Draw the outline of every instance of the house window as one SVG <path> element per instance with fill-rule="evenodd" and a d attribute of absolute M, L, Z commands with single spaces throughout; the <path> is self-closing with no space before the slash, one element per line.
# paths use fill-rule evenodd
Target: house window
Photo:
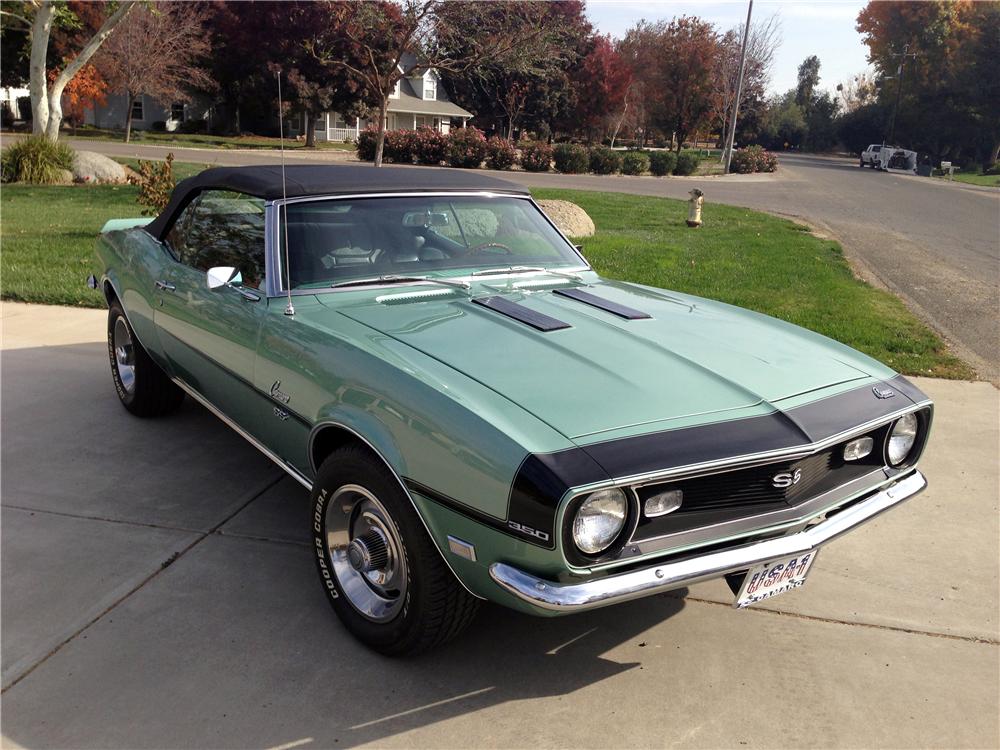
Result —
<path fill-rule="evenodd" d="M 182 103 L 176 102 L 171 105 L 170 118 L 172 121 L 183 122 L 185 118 L 185 105 Z"/>
<path fill-rule="evenodd" d="M 140 97 L 133 102 L 132 109 L 132 119 L 140 121 L 144 120 L 143 99 Z"/>
<path fill-rule="evenodd" d="M 426 77 L 424 81 L 423 100 L 436 100 L 437 96 L 437 81 L 431 77 Z"/>

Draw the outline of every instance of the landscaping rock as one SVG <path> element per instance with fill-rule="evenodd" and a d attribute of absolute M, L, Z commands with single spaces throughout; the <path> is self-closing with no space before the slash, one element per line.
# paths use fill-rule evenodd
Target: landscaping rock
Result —
<path fill-rule="evenodd" d="M 76 151 L 73 160 L 73 181 L 87 183 L 125 183 L 127 178 L 125 168 L 121 164 L 102 154 L 88 151 Z"/>
<path fill-rule="evenodd" d="M 588 237 L 595 234 L 595 225 L 587 213 L 579 206 L 571 202 L 560 200 L 539 200 L 539 204 L 542 209 L 564 234 L 570 237 Z"/>

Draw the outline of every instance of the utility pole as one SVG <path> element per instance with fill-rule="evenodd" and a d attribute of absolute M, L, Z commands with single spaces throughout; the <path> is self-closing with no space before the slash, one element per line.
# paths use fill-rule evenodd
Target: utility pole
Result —
<path fill-rule="evenodd" d="M 898 109 L 901 97 L 901 90 L 902 86 L 904 65 L 907 57 L 916 57 L 916 53 L 908 53 L 909 43 L 904 45 L 903 52 L 896 54 L 900 59 L 897 69 L 897 90 L 891 122 L 888 141 L 888 145 L 894 145 L 894 133 Z"/>
<path fill-rule="evenodd" d="M 725 174 L 729 172 L 736 126 L 742 90 L 750 29 L 753 0 L 749 0 L 747 18 L 742 41 L 741 59 L 735 99 L 733 104 L 732 115 L 729 125 L 729 133 L 725 140 L 723 158 Z"/>

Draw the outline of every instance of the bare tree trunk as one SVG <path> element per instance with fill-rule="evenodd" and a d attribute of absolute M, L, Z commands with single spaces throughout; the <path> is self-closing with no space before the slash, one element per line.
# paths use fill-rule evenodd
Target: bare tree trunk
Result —
<path fill-rule="evenodd" d="M 32 110 L 32 133 L 37 136 L 46 134 L 49 118 L 49 109 L 47 89 L 47 73 L 46 60 L 49 40 L 55 8 L 51 1 L 45 1 L 37 10 L 32 24 L 30 37 L 29 88 Z"/>
<path fill-rule="evenodd" d="M 611 139 L 610 147 L 614 149 L 614 145 L 627 113 L 628 107 L 628 98 L 626 93 L 623 111 L 621 116 L 618 121 Z"/>
<path fill-rule="evenodd" d="M 136 99 L 131 93 L 127 93 L 127 111 L 126 124 L 124 138 L 125 143 L 129 144 L 133 117 L 133 110 Z"/>
<path fill-rule="evenodd" d="M 991 155 L 990 163 L 995 165 L 1000 157 L 1000 141 L 995 142 L 992 150 Z"/>
<path fill-rule="evenodd" d="M 305 112 L 306 122 L 306 133 L 305 148 L 314 148 L 316 143 L 315 132 L 315 118 L 312 112 L 309 111 Z"/>
<path fill-rule="evenodd" d="M 382 166 L 388 103 L 388 97 L 383 95 L 379 107 L 379 118 L 377 128 L 377 136 L 374 166 L 378 167 Z"/>

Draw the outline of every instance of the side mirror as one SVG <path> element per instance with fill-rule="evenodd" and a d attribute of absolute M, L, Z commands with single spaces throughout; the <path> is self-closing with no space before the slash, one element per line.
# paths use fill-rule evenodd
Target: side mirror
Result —
<path fill-rule="evenodd" d="M 241 274 L 235 267 L 212 267 L 207 272 L 207 285 L 210 290 L 215 290 L 229 285 L 242 284 Z"/>

